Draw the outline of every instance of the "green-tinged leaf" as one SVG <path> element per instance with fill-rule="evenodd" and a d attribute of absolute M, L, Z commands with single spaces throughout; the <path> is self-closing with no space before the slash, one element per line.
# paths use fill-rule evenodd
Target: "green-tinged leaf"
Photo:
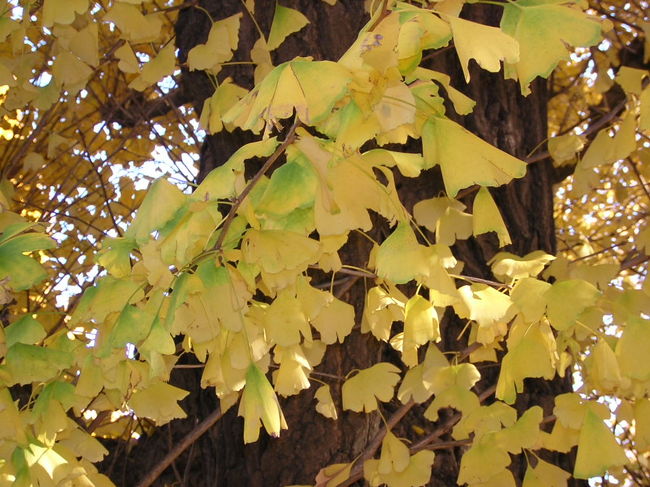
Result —
<path fill-rule="evenodd" d="M 135 240 L 121 237 L 117 238 L 108 238 L 103 242 L 102 249 L 99 253 L 96 258 L 97 263 L 105 268 L 114 277 L 119 278 L 127 276 L 131 271 L 131 253 L 136 246 Z"/>
<path fill-rule="evenodd" d="M 256 442 L 259 437 L 259 429 L 262 422 L 268 434 L 274 437 L 278 437 L 282 428 L 286 430 L 287 426 L 276 395 L 267 378 L 255 364 L 251 363 L 246 371 L 246 382 L 241 399 L 238 414 L 244 418 L 244 443 Z"/>
<path fill-rule="evenodd" d="M 224 116 L 224 122 L 232 122 L 240 116 L 244 109 L 249 113 L 241 127 L 245 129 L 260 129 L 260 122 L 269 122 L 290 117 L 295 110 L 300 120 L 307 124 L 317 123 L 329 114 L 334 104 L 345 95 L 351 78 L 349 72 L 342 65 L 329 61 L 291 61 L 274 68 L 259 86 L 243 99 Z"/>
<path fill-rule="evenodd" d="M 650 377 L 650 364 L 647 358 L 648 350 L 650 350 L 650 320 L 638 318 L 634 318 L 629 320 L 623 330 L 623 334 L 616 347 L 616 353 L 621 369 L 622 373 L 636 379 L 647 381 Z"/>
<path fill-rule="evenodd" d="M 548 318 L 552 326 L 557 330 L 561 331 L 566 330 L 575 324 L 578 317 L 585 309 L 595 304 L 597 299 L 600 295 L 598 289 L 588 282 L 579 280 L 556 281 L 549 290 L 544 294 L 544 298 L 547 302 L 547 312 Z"/>
<path fill-rule="evenodd" d="M 421 246 L 418 242 L 413 231 L 408 223 L 399 223 L 393 232 L 381 245 L 378 250 L 376 260 L 377 275 L 398 284 L 403 284 L 410 281 L 420 275 L 428 274 L 428 269 L 426 255 L 424 251 L 425 247 Z"/>
<path fill-rule="evenodd" d="M 127 238 L 134 238 L 137 243 L 145 243 L 149 238 L 151 233 L 155 230 L 159 230 L 166 224 L 176 216 L 177 212 L 183 208 L 186 202 L 187 198 L 178 188 L 164 179 L 157 179 L 149 189 L 145 198 L 137 213 L 135 218 L 125 234 Z"/>
<path fill-rule="evenodd" d="M 492 477 L 502 472 L 511 463 L 511 459 L 507 451 L 496 444 L 496 439 L 495 432 L 482 436 L 479 441 L 474 443 L 470 449 L 466 451 L 461 460 L 458 481 L 460 485 L 467 483 L 471 485 L 480 482 L 488 481 Z"/>
<path fill-rule="evenodd" d="M 529 463 L 523 482 L 523 487 L 566 487 L 567 481 L 571 476 L 571 474 L 556 466 L 537 458 L 537 464 L 533 468 Z"/>
<path fill-rule="evenodd" d="M 16 235 L 9 237 L 12 232 L 7 233 L 9 234 L 3 236 L 3 240 L 0 244 L 0 279 L 9 278 L 9 285 L 13 290 L 18 291 L 27 289 L 40 282 L 48 276 L 44 268 L 35 260 L 23 254 L 37 250 L 48 249 L 55 247 L 54 241 L 46 235 L 39 233 L 25 233 Z"/>
<path fill-rule="evenodd" d="M 455 197 L 459 190 L 476 184 L 483 186 L 498 186 L 509 183 L 513 178 L 519 178 L 524 176 L 526 172 L 526 164 L 520 160 L 498 149 L 477 137 L 457 123 L 445 118 L 432 117 L 424 125 L 422 131 L 422 141 L 426 168 L 438 164 L 441 168 L 446 190 L 450 197 Z"/>
<path fill-rule="evenodd" d="M 562 2 L 554 0 L 519 0 L 504 5 L 501 27 L 504 32 L 515 38 L 519 45 L 520 58 L 514 62 L 509 60 L 508 74 L 519 79 L 522 94 L 530 93 L 529 85 L 536 76 L 547 78 L 560 61 L 569 57 L 568 47 L 589 47 L 601 41 L 601 31 L 600 24 L 586 15 L 578 5 L 569 5 L 574 2 Z"/>
<path fill-rule="evenodd" d="M 249 143 L 241 147 L 230 157 L 226 163 L 212 170 L 206 177 L 196 190 L 190 197 L 193 200 L 214 200 L 234 197 L 237 193 L 243 189 L 244 183 L 243 179 L 244 167 L 244 163 L 246 160 L 258 157 L 268 157 L 273 153 L 279 144 L 276 136 L 263 140 Z"/>
<path fill-rule="evenodd" d="M 71 366 L 74 360 L 72 353 L 59 350 L 20 343 L 17 343 L 8 349 L 6 357 L 5 368 L 9 372 L 11 383 L 26 384 L 33 382 L 44 382 L 56 376 L 64 369 Z"/>
<path fill-rule="evenodd" d="M 580 431 L 576 461 L 573 474 L 575 478 L 584 479 L 603 475 L 609 468 L 627 464 L 628 460 L 622 448 L 616 441 L 611 431 L 596 414 L 587 409 L 584 418 L 584 422 Z"/>
<path fill-rule="evenodd" d="M 276 2 L 275 11 L 270 32 L 268 37 L 267 44 L 269 50 L 274 50 L 281 45 L 285 38 L 291 34 L 299 31 L 310 22 L 301 12 L 294 9 L 282 6 Z"/>
<path fill-rule="evenodd" d="M 10 347 L 16 343 L 21 343 L 31 345 L 35 344 L 46 337 L 46 333 L 42 325 L 31 315 L 25 315 L 4 329 L 6 346 Z"/>

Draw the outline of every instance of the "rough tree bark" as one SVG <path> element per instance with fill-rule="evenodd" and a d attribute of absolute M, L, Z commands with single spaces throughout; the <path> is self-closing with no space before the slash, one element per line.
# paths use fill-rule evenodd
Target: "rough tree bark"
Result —
<path fill-rule="evenodd" d="M 242 443 L 242 424 L 234 408 L 213 428 L 204 435 L 161 476 L 156 485 L 219 486 L 278 486 L 294 484 L 312 484 L 319 469 L 329 464 L 350 461 L 360 454 L 381 426 L 378 415 L 345 414 L 335 423 L 314 412 L 313 391 L 305 392 L 282 402 L 289 429 L 277 440 L 263 435 L 259 442 L 244 447 Z M 451 75 L 453 84 L 477 102 L 473 115 L 455 119 L 474 133 L 510 154 L 525 159 L 546 137 L 547 92 L 543 81 L 535 83 L 533 93 L 526 98 L 520 96 L 517 83 L 503 80 L 503 73 L 491 74 L 472 66 L 470 84 L 465 84 L 454 50 L 450 49 L 435 55 L 426 62 L 428 66 Z M 548 161 L 531 164 L 526 177 L 492 192 L 507 224 L 513 243 L 508 250 L 521 256 L 538 248 L 554 254 L 555 244 L 552 205 L 552 165 Z M 303 11 L 312 23 L 300 32 L 291 36 L 275 55 L 275 63 L 287 61 L 297 55 L 310 55 L 317 59 L 337 59 L 354 40 L 355 35 L 367 20 L 361 0 L 339 0 L 335 6 L 313 0 L 285 0 L 283 4 Z M 175 422 L 141 441 L 130 450 L 114 452 L 104 465 L 112 466 L 112 476 L 117 485 L 133 485 L 186 433 L 218 406 L 213 391 L 199 391 L 200 373 L 181 368 L 174 378 L 175 383 L 194 392 L 182 403 L 189 419 Z M 205 10 L 190 7 L 180 12 L 176 28 L 176 40 L 182 62 L 193 46 L 206 40 L 210 25 L 206 11 L 216 20 L 241 12 L 243 3 L 239 0 L 200 0 L 198 4 Z M 318 371 L 344 376 L 352 368 L 365 368 L 382 353 L 384 360 L 399 360 L 390 350 L 381 350 L 375 342 L 357 333 L 348 338 L 342 346 L 331 347 Z M 252 135 L 237 131 L 208 136 L 201 151 L 199 179 L 224 161 L 241 145 L 252 140 Z M 456 256 L 465 262 L 465 273 L 476 277 L 491 278 L 487 262 L 498 250 L 496 239 L 488 236 L 459 243 L 455 249 Z M 416 180 L 398 179 L 401 198 L 409 209 L 419 200 L 437 195 L 443 188 L 439 170 L 429 170 Z M 571 389 L 568 381 L 558 380 L 553 382 L 529 381 L 517 404 L 520 409 L 540 403 L 549 415 L 554 395 Z M 430 486 L 455 485 L 462 450 L 438 451 Z M 199 113 L 204 99 L 212 94 L 213 88 L 203 73 L 185 71 L 182 79 L 184 95 Z M 466 346 L 466 337 L 458 338 L 464 324 L 447 313 L 443 323 L 443 347 L 447 350 L 460 350 Z M 487 24 L 497 25 L 501 9 L 490 6 L 466 5 L 462 16 Z M 258 34 L 248 14 L 244 13 L 237 60 L 245 60 Z M 255 16 L 263 30 L 268 32 L 275 2 L 270 0 L 257 0 Z M 219 77 L 231 76 L 241 85 L 251 87 L 252 77 L 250 67 L 229 67 Z M 352 241 L 344 250 L 347 258 L 361 265 L 368 250 L 363 242 Z M 346 291 L 345 300 L 354 303 L 359 318 L 363 307 L 363 282 Z M 496 382 L 496 373 L 491 371 L 477 387 L 485 391 Z M 410 427 L 404 427 L 400 434 L 417 442 L 418 438 Z M 522 465 L 514 464 L 515 477 L 523 478 Z M 388 417 L 397 405 L 387 405 L 384 414 Z M 473 196 L 470 192 L 463 201 L 470 207 Z M 414 421 L 415 413 L 403 421 L 407 425 Z M 557 458 L 555 463 L 566 463 L 566 459 Z M 410 149 L 419 150 L 417 141 Z"/>

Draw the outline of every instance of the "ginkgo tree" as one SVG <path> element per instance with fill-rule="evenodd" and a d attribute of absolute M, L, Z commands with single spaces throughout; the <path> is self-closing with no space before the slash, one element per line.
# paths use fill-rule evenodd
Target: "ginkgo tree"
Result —
<path fill-rule="evenodd" d="M 2 86 L 0 229 L 0 485 L 362 485 L 400 487 L 432 485 L 515 486 L 648 483 L 650 442 L 650 289 L 647 283 L 648 209 L 650 202 L 650 45 L 647 1 L 509 0 L 505 1 L 127 0 L 0 1 L 0 82 Z"/>

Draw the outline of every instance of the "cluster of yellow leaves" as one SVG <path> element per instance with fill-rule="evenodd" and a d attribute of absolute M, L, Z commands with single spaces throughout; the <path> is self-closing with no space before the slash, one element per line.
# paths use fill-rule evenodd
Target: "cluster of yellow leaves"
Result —
<path fill-rule="evenodd" d="M 468 80 L 470 62 L 517 80 L 524 95 L 535 76 L 547 76 L 569 53 L 568 47 L 592 47 L 601 40 L 601 25 L 572 1 L 520 0 L 504 4 L 501 26 L 490 27 L 458 17 L 463 2 L 443 1 L 425 6 L 399 2 L 375 16 L 338 62 L 296 59 L 274 67 L 269 53 L 310 21 L 300 12 L 277 4 L 270 32 L 251 51 L 257 85 L 249 91 L 226 78 L 204 104 L 199 123 L 211 133 L 238 128 L 261 134 L 261 140 L 243 146 L 189 194 L 162 178 L 149 186 L 144 198 L 131 186 L 115 183 L 95 166 L 141 165 L 160 140 L 171 155 L 189 146 L 191 124 L 127 129 L 120 135 L 87 100 L 110 107 L 109 99 L 126 95 L 131 87 L 152 100 L 164 97 L 163 80 L 178 70 L 169 30 L 175 14 L 138 1 L 115 1 L 96 11 L 88 0 L 46 0 L 34 17 L 13 12 L 14 3 L 6 3 L 0 36 L 10 57 L 0 59 L 0 81 L 8 86 L 3 108 L 17 120 L 16 150 L 30 157 L 10 157 L 3 171 L 21 191 L 15 199 L 27 208 L 61 212 L 78 226 L 61 226 L 60 245 L 51 261 L 73 265 L 67 272 L 82 274 L 91 270 L 80 241 L 90 248 L 107 235 L 96 261 L 107 271 L 83 295 L 71 316 L 57 321 L 21 302 L 23 311 L 0 333 L 0 441 L 2 482 L 57 483 L 80 479 L 92 485 L 109 484 L 91 465 L 105 454 L 100 444 L 65 413 L 122 412 L 92 433 L 101 436 L 131 436 L 133 415 L 161 424 L 185 415 L 178 403 L 187 393 L 167 383 L 180 349 L 203 362 L 202 387 L 214 387 L 223 411 L 239 401 L 246 443 L 258 440 L 261 425 L 273 437 L 287 427 L 277 395 L 289 396 L 311 387 L 310 375 L 332 343 L 343 343 L 356 325 L 401 353 L 402 365 L 384 362 L 350 373 L 341 386 L 341 404 L 334 402 L 329 384 L 317 389 L 317 411 L 335 420 L 339 409 L 369 413 L 389 401 L 428 403 L 423 418 L 436 423 L 441 408 L 454 408 L 461 416 L 451 436 L 470 445 L 461 462 L 458 482 L 473 486 L 514 485 L 509 456 L 542 449 L 566 452 L 577 445 L 576 479 L 598 476 L 629 461 L 607 425 L 609 410 L 596 399 L 604 394 L 624 398 L 620 417 L 637 426 L 636 452 L 650 452 L 648 391 L 650 371 L 644 360 L 650 347 L 648 286 L 619 290 L 609 285 L 619 268 L 584 266 L 537 251 L 523 257 L 501 252 L 490 261 L 497 282 L 458 284 L 463 267 L 451 250 L 455 242 L 494 231 L 502 247 L 511 243 L 507 228 L 489 189 L 524 176 L 527 164 L 483 141 L 446 116 L 444 93 L 457 114 L 469 114 L 474 102 L 452 87 L 446 75 L 419 66 L 424 52 L 453 44 Z M 617 81 L 629 97 L 625 115 L 612 131 L 601 131 L 578 162 L 574 182 L 578 191 L 594 183 L 602 170 L 629 156 L 645 162 L 647 149 L 638 149 L 637 134 L 648 134 L 647 74 L 623 71 Z M 38 263 L 24 254 L 49 248 L 52 242 L 15 214 L 0 213 L 0 304 L 10 301 L 10 294 L 36 285 L 46 276 Z M 372 230 L 374 214 L 393 228 L 385 241 L 373 243 L 366 270 L 353 269 L 375 282 L 368 287 L 362 318 L 328 286 L 307 277 L 310 267 L 334 274 L 350 271 L 338 254 L 351 232 Z M 382 441 L 380 458 L 364 461 L 363 474 L 372 486 L 417 487 L 428 483 L 434 459 L 433 451 L 415 451 L 389 431 Z M 513 405 L 527 378 L 561 377 L 576 366 L 583 370 L 583 391 L 556 397 L 552 433 L 542 432 L 543 410 L 533 406 L 518 417 Z M 241 13 L 213 22 L 207 41 L 188 52 L 187 68 L 216 76 L 238 48 Z M 439 165 L 447 194 L 418 202 L 410 213 L 399 199 L 394 172 L 412 179 Z M 440 318 L 449 307 L 469 325 L 470 361 L 451 360 L 439 350 Z M 523 485 L 563 485 L 570 474 L 539 459 L 528 466 Z M 501 360 L 495 402 L 483 406 L 475 387 L 482 377 L 475 363 Z M 551 142 L 549 150 L 559 165 L 576 157 L 585 142 L 579 133 Z M 285 159 L 272 173 L 245 178 L 247 160 L 273 157 L 279 150 Z M 361 149 L 368 141 L 383 145 L 405 143 L 409 137 L 422 140 L 422 153 Z M 316 482 L 333 486 L 349 477 L 352 463 L 324 468 Z M 8 389 L 15 384 L 32 384 L 35 404 L 20 409 Z M 302 125 L 283 144 L 270 134 L 291 118 Z M 30 34 L 46 34 L 51 53 L 39 48 L 22 53 Z M 470 214 L 455 197 L 464 189 L 478 186 Z M 111 76 L 122 81 L 108 98 L 102 79 Z M 1 188 L 0 208 L 11 207 L 9 191 Z M 89 173 L 102 190 L 88 188 Z M 608 334 L 604 316 L 618 327 Z M 84 197 L 85 210 L 72 204 Z M 136 217 L 124 228 L 137 205 Z"/>

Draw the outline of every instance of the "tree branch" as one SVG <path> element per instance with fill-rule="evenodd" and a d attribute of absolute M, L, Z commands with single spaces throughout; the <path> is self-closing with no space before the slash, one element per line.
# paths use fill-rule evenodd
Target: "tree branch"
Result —
<path fill-rule="evenodd" d="M 169 452 L 158 464 L 154 466 L 137 485 L 136 487 L 149 487 L 178 457 L 200 437 L 212 427 L 224 414 L 219 407 L 217 408 L 191 431 L 173 448 Z"/>
<path fill-rule="evenodd" d="M 349 478 L 339 485 L 339 487 L 349 486 L 362 478 L 363 474 L 363 465 L 365 461 L 373 457 L 380 446 L 385 436 L 410 410 L 416 403 L 412 400 L 411 400 L 400 407 L 389 419 L 384 427 L 374 438 L 368 445 L 361 456 L 356 461 L 355 465 L 351 470 Z"/>
<path fill-rule="evenodd" d="M 221 249 L 227 233 L 236 215 L 237 211 L 245 199 L 252 190 L 256 184 L 295 139 L 295 132 L 300 123 L 299 119 L 296 116 L 296 120 L 290 128 L 284 141 L 279 145 L 275 151 L 266 161 L 257 173 L 253 177 L 234 202 L 223 223 L 221 231 L 213 248 L 213 250 L 221 251 Z"/>

